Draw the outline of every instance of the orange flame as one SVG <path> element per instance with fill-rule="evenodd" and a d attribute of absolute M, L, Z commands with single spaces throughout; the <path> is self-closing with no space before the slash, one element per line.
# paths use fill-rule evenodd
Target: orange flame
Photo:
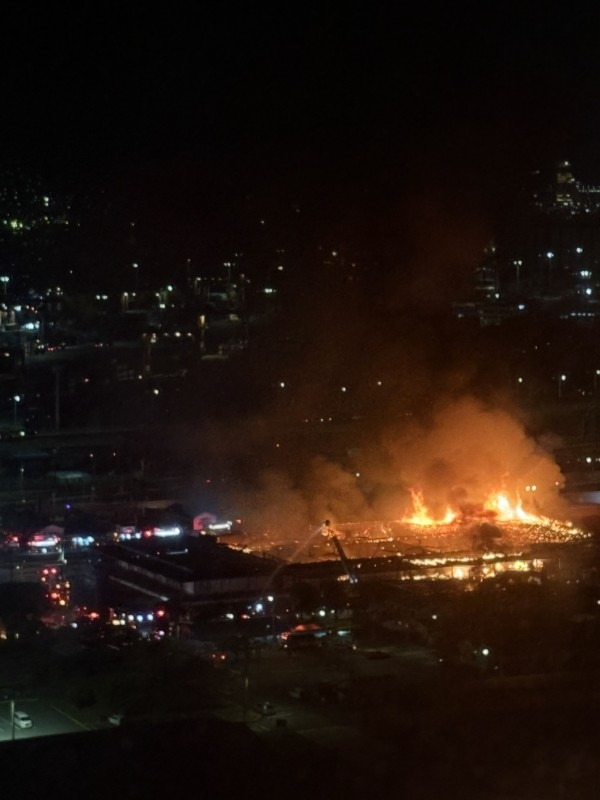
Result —
<path fill-rule="evenodd" d="M 431 516 L 425 504 L 423 497 L 422 492 L 416 490 L 410 489 L 413 506 L 413 513 L 410 517 L 406 517 L 404 521 L 410 524 L 424 526 L 446 524 L 450 524 L 457 520 L 458 514 L 448 507 L 443 518 L 437 519 Z"/>
<path fill-rule="evenodd" d="M 546 518 L 527 512 L 523 509 L 521 500 L 518 494 L 516 503 L 512 505 L 506 494 L 502 493 L 489 495 L 484 504 L 484 510 L 493 513 L 496 519 L 500 521 L 519 521 L 531 523 L 536 523 L 545 522 Z"/>
<path fill-rule="evenodd" d="M 478 516 L 492 518 L 496 521 L 534 523 L 545 523 L 550 521 L 546 518 L 523 510 L 521 498 L 517 496 L 516 502 L 512 503 L 506 493 L 498 492 L 489 495 L 480 507 L 478 511 L 472 512 L 466 516 Z M 452 524 L 466 517 L 464 511 L 447 507 L 444 515 L 441 519 L 433 516 L 427 507 L 422 492 L 410 488 L 413 510 L 412 515 L 404 517 L 403 522 L 421 526 L 435 526 Z"/>

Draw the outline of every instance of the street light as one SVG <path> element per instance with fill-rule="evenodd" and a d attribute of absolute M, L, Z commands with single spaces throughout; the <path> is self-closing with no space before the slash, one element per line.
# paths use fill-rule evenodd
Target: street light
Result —
<path fill-rule="evenodd" d="M 559 401 L 562 397 L 562 389 L 563 383 L 567 380 L 567 376 L 564 374 L 562 374 L 558 376 L 558 395 Z"/>
<path fill-rule="evenodd" d="M 276 612 L 275 599 L 274 595 L 268 595 L 266 599 L 271 603 L 271 633 L 273 641 L 275 641 L 275 635 L 276 637 L 275 628 Z"/>
<path fill-rule="evenodd" d="M 548 278 L 550 281 L 551 269 L 551 262 L 555 255 L 553 252 L 549 251 L 546 254 L 546 255 L 548 262 Z"/>
<path fill-rule="evenodd" d="M 524 262 L 520 259 L 518 259 L 513 261 L 513 263 L 516 268 L 516 280 L 517 286 L 519 289 L 520 285 L 520 270 Z"/>
<path fill-rule="evenodd" d="M 21 396 L 19 395 L 14 395 L 13 398 L 13 421 L 15 428 L 17 425 L 17 405 L 21 400 Z"/>

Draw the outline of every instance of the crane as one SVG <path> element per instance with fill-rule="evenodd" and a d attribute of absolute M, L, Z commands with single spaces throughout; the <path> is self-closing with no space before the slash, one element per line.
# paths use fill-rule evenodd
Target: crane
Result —
<path fill-rule="evenodd" d="M 357 584 L 358 580 L 343 549 L 342 545 L 338 537 L 330 528 L 330 520 L 325 520 L 323 527 L 323 533 L 330 538 L 333 542 L 349 581 L 352 584 Z"/>

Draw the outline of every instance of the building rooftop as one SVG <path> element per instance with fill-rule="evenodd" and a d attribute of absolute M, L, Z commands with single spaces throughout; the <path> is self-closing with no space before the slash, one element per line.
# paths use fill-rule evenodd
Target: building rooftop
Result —
<path fill-rule="evenodd" d="M 103 556 L 112 561 L 126 562 L 146 571 L 161 575 L 172 580 L 184 582 L 243 577 L 250 575 L 265 575 L 273 571 L 278 564 L 269 558 L 262 557 L 233 550 L 225 545 L 218 544 L 212 537 L 206 536 L 201 537 L 183 535 L 167 542 L 161 542 L 154 539 L 135 541 L 126 545 L 120 544 L 108 545 L 102 549 Z"/>

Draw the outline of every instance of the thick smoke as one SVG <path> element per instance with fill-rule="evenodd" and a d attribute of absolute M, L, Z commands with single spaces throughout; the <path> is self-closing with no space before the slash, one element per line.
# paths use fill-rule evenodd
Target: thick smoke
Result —
<path fill-rule="evenodd" d="M 277 471 L 269 470 L 260 475 L 255 488 L 250 492 L 240 492 L 236 494 L 236 504 L 251 529 L 273 533 L 284 538 L 293 538 L 319 525 L 328 518 L 338 521 L 368 519 L 371 511 L 358 485 L 354 474 L 330 461 L 317 456 L 308 463 L 303 473 L 293 480 L 290 475 Z"/>
<path fill-rule="evenodd" d="M 420 491 L 431 514 L 442 519 L 448 506 L 456 509 L 480 506 L 491 493 L 504 492 L 513 503 L 520 498 L 526 511 L 564 517 L 558 490 L 562 483 L 562 475 L 551 454 L 526 432 L 522 424 L 506 411 L 487 406 L 469 395 L 438 408 L 428 421 L 408 422 L 400 429 L 386 431 L 381 438 L 354 454 L 354 464 L 343 466 L 321 457 L 315 457 L 287 472 L 275 469 L 260 473 L 253 490 L 236 494 L 235 504 L 251 528 L 275 533 L 284 538 L 296 538 L 328 518 L 335 522 L 399 519 L 412 512 L 410 488 Z"/>
<path fill-rule="evenodd" d="M 230 509 L 254 531 L 275 531 L 293 540 L 329 519 L 335 522 L 401 519 L 412 511 L 410 489 L 420 490 L 431 513 L 441 518 L 449 505 L 455 508 L 481 505 L 492 492 L 505 492 L 514 503 L 519 496 L 526 509 L 562 517 L 558 490 L 563 478 L 550 452 L 527 433 L 521 420 L 504 409 L 511 401 L 511 380 L 505 340 L 459 323 L 449 314 L 449 301 L 460 292 L 486 241 L 488 227 L 472 209 L 439 202 L 424 193 L 410 199 L 412 212 L 396 237 L 380 236 L 391 245 L 378 262 L 359 264 L 355 273 L 333 247 L 323 245 L 298 264 L 276 322 L 258 333 L 252 359 L 231 368 L 238 380 L 223 397 L 223 409 L 230 409 L 227 419 L 205 421 L 176 439 L 181 451 L 196 451 L 204 474 L 220 475 Z M 238 411 L 231 412 L 232 398 L 236 399 Z M 245 365 L 244 382 L 237 374 Z"/>
<path fill-rule="evenodd" d="M 503 410 L 489 407 L 472 397 L 464 397 L 443 407 L 436 412 L 430 422 L 415 424 L 383 442 L 384 461 L 380 459 L 379 470 L 385 462 L 385 470 L 404 486 L 422 491 L 427 507 L 442 518 L 448 505 L 453 507 L 482 504 L 491 493 L 504 491 L 514 503 L 519 496 L 525 507 L 533 511 L 558 513 L 560 506 L 558 491 L 563 482 L 560 470 L 553 457 L 527 434 L 522 424 Z M 380 479 L 385 482 L 385 476 L 380 474 Z"/>

